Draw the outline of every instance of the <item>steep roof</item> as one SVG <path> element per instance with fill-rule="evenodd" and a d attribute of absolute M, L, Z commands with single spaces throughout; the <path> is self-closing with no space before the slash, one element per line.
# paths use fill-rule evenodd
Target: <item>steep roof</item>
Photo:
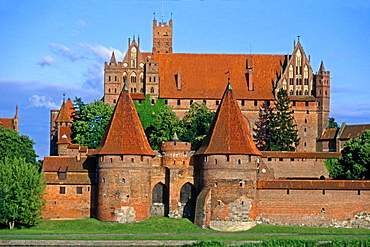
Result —
<path fill-rule="evenodd" d="M 75 110 L 71 108 L 75 107 L 74 106 L 71 100 L 69 98 L 65 103 L 64 101 L 61 107 L 58 115 L 55 121 L 56 122 L 66 122 L 71 123 L 72 121 L 71 115 L 73 114 Z"/>
<path fill-rule="evenodd" d="M 1 124 L 4 128 L 9 129 L 15 129 L 14 119 L 12 118 L 0 118 L 0 126 Z"/>
<path fill-rule="evenodd" d="M 336 137 L 339 130 L 339 128 L 327 128 L 329 129 L 325 129 L 324 133 L 322 135 L 319 139 L 320 140 L 334 140 Z"/>
<path fill-rule="evenodd" d="M 247 121 L 242 114 L 236 99 L 229 84 L 223 96 L 222 100 L 210 127 L 210 129 L 199 150 L 195 153 L 196 155 L 205 154 L 231 154 L 254 155 L 263 155 L 256 147 L 252 139 Z"/>
<path fill-rule="evenodd" d="M 159 98 L 205 99 L 221 99 L 223 91 L 227 84 L 226 78 L 229 76 L 224 74 L 228 71 L 235 91 L 235 95 L 237 99 L 251 99 L 274 100 L 273 87 L 274 78 L 278 79 L 281 73 L 281 67 L 285 62 L 287 56 L 281 55 L 250 55 L 228 54 L 191 54 L 169 53 L 159 53 L 154 55 L 155 62 L 159 62 L 159 75 L 161 82 Z M 254 91 L 248 91 L 248 86 L 246 78 L 247 68 L 252 68 L 254 88 Z M 181 90 L 178 90 L 176 82 L 176 75 L 181 71 Z"/>
<path fill-rule="evenodd" d="M 125 88 L 120 95 L 113 114 L 101 143 L 100 147 L 96 150 L 95 154 L 100 155 L 112 154 L 119 155 L 123 154 L 142 155 L 146 155 L 155 156 L 155 154 L 151 148 L 146 137 L 139 118 L 129 92 Z"/>

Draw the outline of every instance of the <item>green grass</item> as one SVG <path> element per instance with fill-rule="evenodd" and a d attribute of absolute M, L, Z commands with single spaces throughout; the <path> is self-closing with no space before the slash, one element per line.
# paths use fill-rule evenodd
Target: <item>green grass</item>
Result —
<path fill-rule="evenodd" d="M 288 240 L 292 239 L 297 240 L 317 241 L 346 240 L 346 241 L 364 239 L 370 241 L 370 238 L 348 238 L 335 235 L 370 235 L 370 230 L 364 229 L 349 229 L 309 227 L 277 226 L 263 225 L 259 225 L 247 231 L 238 233 L 276 233 L 303 234 L 307 235 L 311 234 L 330 235 L 321 237 L 313 236 L 277 236 L 239 235 L 205 235 L 208 233 L 222 233 L 217 231 L 206 229 L 201 229 L 186 219 L 173 219 L 158 217 L 152 217 L 142 222 L 127 224 L 109 223 L 101 222 L 95 219 L 90 219 L 63 221 L 54 221 L 42 220 L 38 226 L 27 229 L 18 229 L 12 230 L 4 229 L 0 230 L 0 235 L 25 235 L 66 234 L 157 234 L 196 233 L 202 235 L 184 236 L 137 236 L 133 235 L 123 236 L 83 236 L 79 237 L 53 236 L 36 237 L 20 236 L 12 236 L 2 237 L 2 239 L 41 239 L 48 240 L 52 239 L 57 240 L 132 240 L 187 240 L 210 241 L 223 241 L 264 240 Z"/>

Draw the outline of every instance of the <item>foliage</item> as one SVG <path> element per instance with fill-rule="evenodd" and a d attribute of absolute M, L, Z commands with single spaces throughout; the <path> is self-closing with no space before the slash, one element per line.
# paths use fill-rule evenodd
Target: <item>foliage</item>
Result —
<path fill-rule="evenodd" d="M 158 114 L 156 114 L 156 117 L 153 122 L 153 129 L 151 133 L 149 135 L 149 142 L 152 148 L 155 149 L 159 149 L 162 142 L 170 141 L 173 137 L 175 133 L 179 134 L 183 132 L 183 128 L 182 128 L 180 120 L 172 110 L 170 107 L 166 107 Z"/>
<path fill-rule="evenodd" d="M 184 129 L 179 140 L 189 142 L 192 144 L 192 149 L 195 150 L 199 149 L 204 138 L 207 134 L 211 124 L 211 122 L 215 114 L 215 112 L 210 111 L 204 103 L 200 104 L 195 102 L 191 104 L 191 107 L 182 120 L 182 125 Z"/>
<path fill-rule="evenodd" d="M 5 157 L 12 158 L 16 157 L 19 158 L 23 158 L 29 163 L 39 166 L 40 164 L 36 162 L 36 157 L 38 157 L 33 147 L 34 143 L 28 136 L 19 134 L 13 129 L 7 129 L 0 125 L 0 159 L 3 159 Z"/>
<path fill-rule="evenodd" d="M 339 126 L 334 117 L 329 117 L 329 124 L 328 128 L 339 128 Z"/>
<path fill-rule="evenodd" d="M 327 169 L 330 175 L 330 177 L 333 172 L 334 168 L 336 165 L 338 161 L 338 159 L 329 159 L 325 161 L 324 162 L 325 166 Z"/>
<path fill-rule="evenodd" d="M 271 141 L 266 145 L 266 150 L 273 151 L 295 151 L 295 150 L 299 143 L 299 140 L 297 126 L 294 122 L 293 112 L 291 110 L 291 102 L 287 94 L 286 90 L 280 89 L 277 94 L 277 99 L 273 110 L 270 116 L 270 122 L 269 127 Z"/>
<path fill-rule="evenodd" d="M 365 130 L 361 136 L 351 139 L 346 142 L 342 151 L 342 157 L 338 159 L 333 168 L 331 175 L 334 179 L 370 179 L 370 130 Z"/>
<path fill-rule="evenodd" d="M 72 132 L 71 134 L 72 142 L 87 146 L 92 149 L 97 148 L 105 132 L 105 129 L 110 119 L 113 112 L 114 106 L 110 106 L 106 103 L 100 100 L 96 100 L 89 104 L 84 104 L 81 98 L 76 98 L 74 101 L 76 111 L 73 117 Z"/>
<path fill-rule="evenodd" d="M 144 130 L 149 130 L 153 128 L 154 126 L 154 121 L 159 113 L 165 111 L 166 107 L 167 109 L 169 107 L 165 105 L 165 103 L 163 99 L 158 99 L 152 104 L 150 97 L 150 95 L 146 95 L 146 99 L 141 101 L 141 104 L 136 101 L 134 101 L 135 106 Z"/>
<path fill-rule="evenodd" d="M 259 111 L 259 116 L 258 120 L 255 124 L 255 128 L 252 130 L 256 133 L 253 136 L 256 146 L 260 151 L 264 151 L 267 145 L 270 141 L 271 140 L 269 128 L 270 124 L 270 120 L 272 109 L 267 103 L 268 102 L 263 102 Z"/>
<path fill-rule="evenodd" d="M 10 230 L 14 228 L 14 226 L 18 227 L 27 226 L 27 227 L 35 225 L 41 217 L 41 210 L 45 200 L 42 198 L 45 185 L 43 181 L 43 173 L 38 171 L 38 168 L 32 164 L 26 162 L 24 158 L 10 158 L 6 157 L 2 160 L 0 160 L 0 178 L 1 198 L 2 204 L 0 210 L 0 222 L 9 225 Z"/>

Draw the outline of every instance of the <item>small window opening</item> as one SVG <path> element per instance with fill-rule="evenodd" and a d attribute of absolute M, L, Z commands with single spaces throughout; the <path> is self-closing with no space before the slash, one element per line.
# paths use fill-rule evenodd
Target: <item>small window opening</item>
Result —
<path fill-rule="evenodd" d="M 294 161 L 294 158 L 291 158 L 290 161 Z"/>
<path fill-rule="evenodd" d="M 217 187 L 218 186 L 218 182 L 216 180 L 214 183 L 214 187 Z"/>
<path fill-rule="evenodd" d="M 76 187 L 76 193 L 79 194 L 83 194 L 82 191 L 83 188 L 81 187 Z"/>
<path fill-rule="evenodd" d="M 59 172 L 58 175 L 58 179 L 61 180 L 66 180 L 66 172 Z"/>
<path fill-rule="evenodd" d="M 287 194 L 290 194 L 290 190 L 288 188 L 287 190 Z"/>
<path fill-rule="evenodd" d="M 279 161 L 283 161 L 283 158 L 279 158 Z"/>
<path fill-rule="evenodd" d="M 239 186 L 242 187 L 243 187 L 243 182 L 239 182 Z"/>
<path fill-rule="evenodd" d="M 60 194 L 66 194 L 66 187 L 60 187 Z"/>
<path fill-rule="evenodd" d="M 125 183 L 125 178 L 122 178 L 122 183 Z"/>
<path fill-rule="evenodd" d="M 325 193 L 325 190 L 322 190 L 322 195 L 325 195 L 326 191 Z"/>
<path fill-rule="evenodd" d="M 272 161 L 272 157 L 271 159 L 269 156 L 268 161 Z"/>
<path fill-rule="evenodd" d="M 357 194 L 360 195 L 361 195 L 361 190 L 358 190 Z"/>

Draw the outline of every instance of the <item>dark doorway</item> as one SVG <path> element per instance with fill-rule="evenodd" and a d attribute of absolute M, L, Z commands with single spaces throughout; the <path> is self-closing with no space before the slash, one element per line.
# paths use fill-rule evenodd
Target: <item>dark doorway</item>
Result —
<path fill-rule="evenodd" d="M 196 198 L 197 196 L 196 189 L 193 184 L 187 183 L 182 186 L 182 187 L 180 191 L 180 200 L 181 204 L 183 207 L 183 218 L 188 218 L 189 220 L 193 222 L 194 221 L 196 202 Z"/>
<path fill-rule="evenodd" d="M 151 216 L 168 216 L 169 204 L 168 190 L 167 186 L 162 183 L 159 183 L 154 186 L 152 193 L 152 195 Z"/>

